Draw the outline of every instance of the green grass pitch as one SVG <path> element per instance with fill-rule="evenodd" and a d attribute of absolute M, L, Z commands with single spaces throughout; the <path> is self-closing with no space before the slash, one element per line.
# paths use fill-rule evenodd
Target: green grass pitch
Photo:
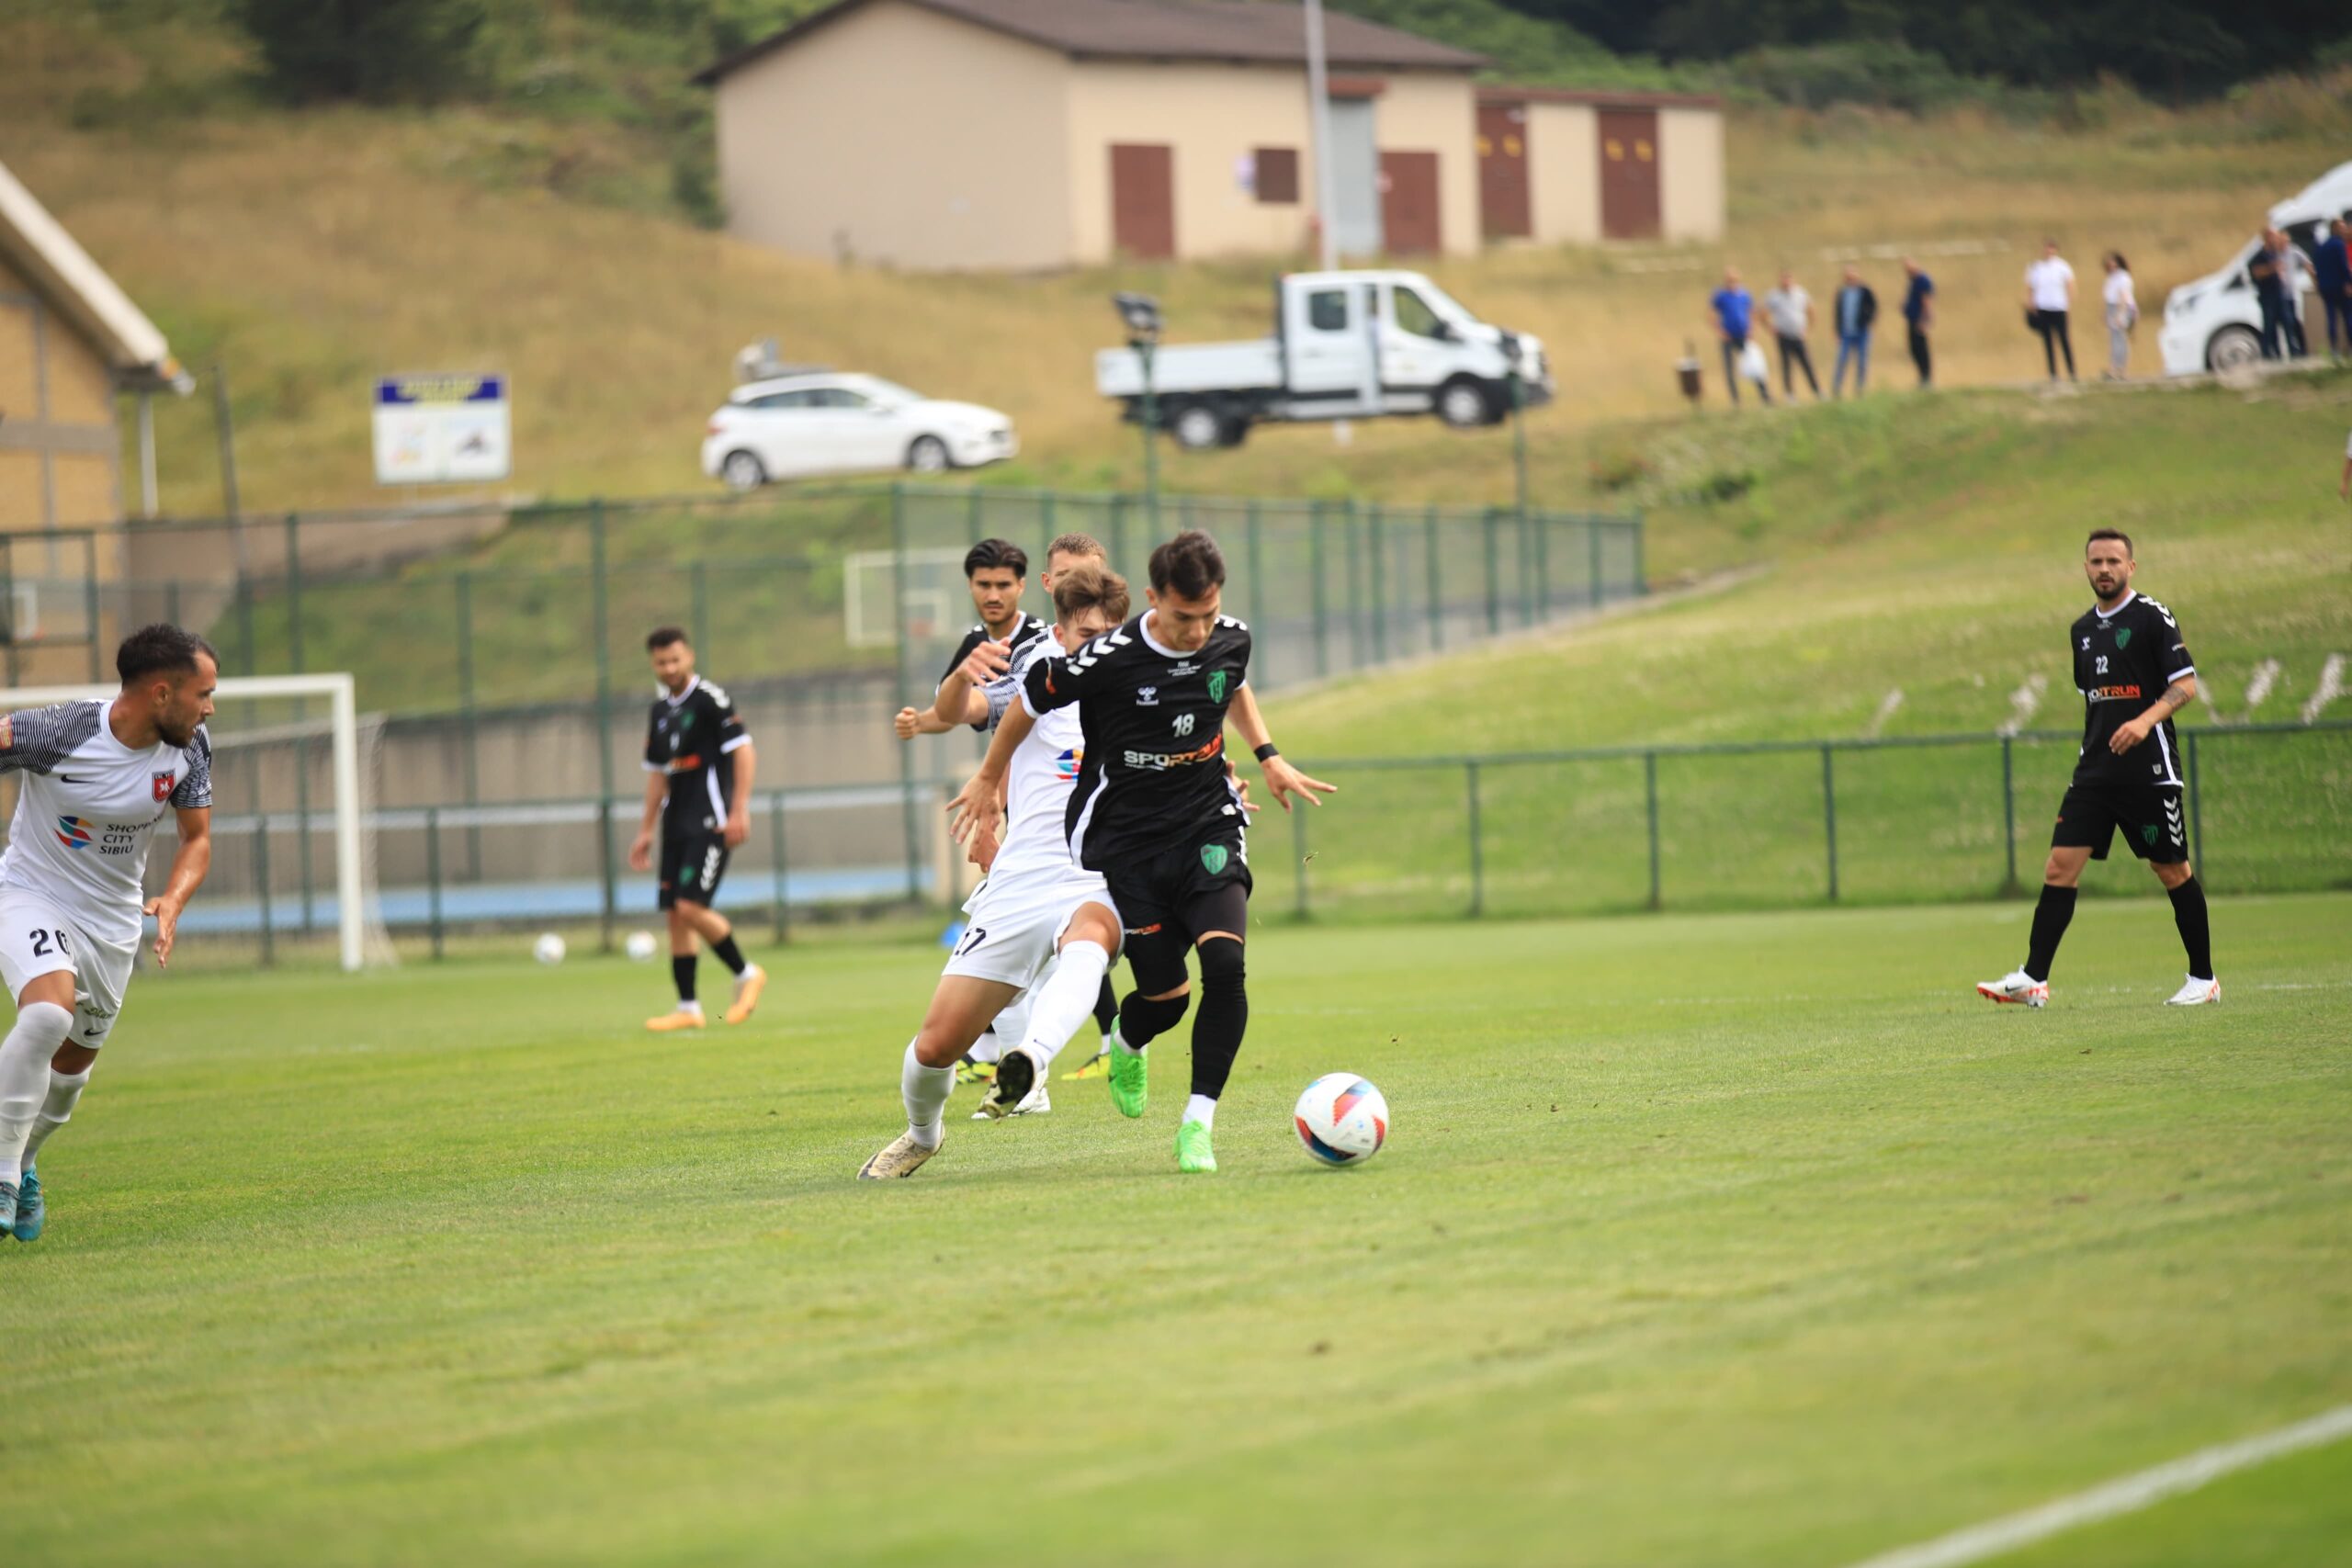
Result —
<path fill-rule="evenodd" d="M 856 1166 L 898 1130 L 897 1064 L 939 960 L 915 946 L 805 946 L 771 955 L 776 983 L 752 1025 L 678 1041 L 636 1027 L 664 998 L 659 966 L 462 963 L 374 975 L 143 976 L 81 1112 L 44 1159 L 55 1217 L 37 1247 L 0 1246 L 9 1392 L 0 1434 L 9 1561 L 34 1563 L 721 1562 L 1839 1564 L 2352 1400 L 2352 897 L 2219 900 L 2222 1007 L 2165 1010 L 2183 964 L 2160 902 L 2086 904 L 2041 1014 L 1979 1002 L 1970 985 L 2016 963 L 2026 905 L 1265 931 L 1252 943 L 1253 1030 L 1218 1126 L 1219 1176 L 1180 1179 L 1170 1152 L 1186 1068 L 1182 1035 L 1159 1048 L 1152 1114 L 1123 1122 L 1097 1083 L 1057 1084 L 1050 1118 L 975 1126 L 959 1091 L 944 1155 L 906 1184 L 859 1185 Z M 2352 1536 L 2352 1445 L 2301 1456 L 2020 1555 L 2019 1563 L 2317 1562 Z M 1314 1074 L 1348 1067 L 1379 1082 L 1396 1111 L 1389 1148 L 1361 1169 L 1317 1168 L 1287 1130 L 1290 1100 Z"/>

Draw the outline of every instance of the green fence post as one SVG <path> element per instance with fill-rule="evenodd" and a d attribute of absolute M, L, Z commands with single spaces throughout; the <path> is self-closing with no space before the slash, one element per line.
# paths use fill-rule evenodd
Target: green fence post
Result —
<path fill-rule="evenodd" d="M 1126 496 L 1114 492 L 1111 498 L 1109 557 L 1113 569 L 1125 573 L 1125 525 L 1126 504 Z"/>
<path fill-rule="evenodd" d="M 1588 539 L 1589 584 L 1589 589 L 1590 606 L 1597 611 L 1604 604 L 1603 555 L 1600 520 L 1588 513 L 1583 519 Z"/>
<path fill-rule="evenodd" d="M 698 660 L 710 659 L 710 628 L 706 562 L 698 558 L 690 566 L 690 623 L 693 646 Z"/>
<path fill-rule="evenodd" d="M 2003 891 L 2006 896 L 2016 896 L 2021 891 L 2018 875 L 2016 822 L 2012 736 L 2005 735 L 2001 739 L 2002 784 L 2006 854 L 2006 874 Z"/>
<path fill-rule="evenodd" d="M 267 842 L 268 823 L 266 816 L 261 812 L 256 800 L 254 818 L 254 872 L 259 901 L 261 941 L 261 963 L 265 967 L 274 964 L 274 931 L 270 886 L 270 865 Z"/>
<path fill-rule="evenodd" d="M 428 919 L 431 957 L 437 962 L 444 957 L 443 898 L 440 852 L 439 807 L 428 805 L 424 812 L 425 852 L 428 889 Z"/>
<path fill-rule="evenodd" d="M 784 795 L 779 788 L 771 795 L 771 830 L 774 847 L 772 853 L 775 878 L 773 916 L 775 944 L 782 945 L 789 941 L 788 860 Z"/>
<path fill-rule="evenodd" d="M 1261 553 L 1261 520 L 1260 501 L 1252 496 L 1246 506 L 1246 543 L 1250 584 L 1249 596 L 1250 624 L 1258 630 L 1252 645 L 1252 656 L 1258 666 L 1257 672 L 1262 683 L 1267 677 L 1266 650 L 1270 643 L 1269 629 L 1263 623 L 1264 610 L 1263 592 L 1264 574 Z"/>
<path fill-rule="evenodd" d="M 610 828 L 614 786 L 606 521 L 605 502 L 599 497 L 590 501 L 593 660 L 594 670 L 599 792 L 599 859 L 602 886 L 601 950 L 611 952 L 617 912 L 617 872 Z"/>
<path fill-rule="evenodd" d="M 243 649 L 245 672 L 249 675 L 259 674 L 257 636 L 254 622 L 254 604 L 252 582 L 241 572 L 235 583 L 236 617 Z"/>
<path fill-rule="evenodd" d="M 890 491 L 892 619 L 895 656 L 894 712 L 910 705 L 906 634 L 904 581 L 906 547 L 905 486 L 894 480 Z M 912 746 L 903 744 L 898 747 L 902 802 L 902 828 L 906 862 L 906 896 L 910 902 L 921 897 L 920 855 L 918 846 L 919 827 L 914 791 Z M 1114 539 L 1117 536 L 1117 514 L 1114 509 Z"/>
<path fill-rule="evenodd" d="M 296 790 L 296 844 L 301 930 L 307 934 L 316 931 L 310 821 L 309 748 L 306 739 L 298 735 L 294 740 L 294 772 Z M 299 535 L 299 514 L 289 513 L 284 521 L 288 656 L 290 672 L 304 673 L 306 666 L 303 635 Z M 298 720 L 303 716 L 306 705 L 297 698 L 292 712 Z"/>
<path fill-rule="evenodd" d="M 1323 502 L 1309 502 L 1311 599 L 1314 625 L 1315 667 L 1318 679 L 1329 673 L 1328 636 L 1324 571 Z"/>
<path fill-rule="evenodd" d="M 1655 911 L 1662 908 L 1659 801 L 1657 784 L 1657 756 L 1654 750 L 1644 753 L 1649 879 L 1649 908 Z"/>
<path fill-rule="evenodd" d="M 1288 812 L 1293 823 L 1295 850 L 1297 859 L 1296 876 L 1295 912 L 1298 919 L 1304 920 L 1311 918 L 1308 866 L 1312 857 L 1308 845 L 1308 829 L 1306 811 L 1295 808 Z"/>
<path fill-rule="evenodd" d="M 1532 525 L 1535 553 L 1535 568 L 1537 615 L 1539 622 L 1548 623 L 1550 612 L 1549 576 L 1549 541 L 1555 521 L 1551 513 L 1538 513 Z"/>
<path fill-rule="evenodd" d="M 464 804 L 469 808 L 479 806 L 479 722 L 474 659 L 471 573 L 462 570 L 455 575 L 456 632 L 462 743 L 461 771 Z M 477 882 L 481 879 L 481 840 L 479 824 L 469 820 L 466 829 L 467 877 Z"/>
<path fill-rule="evenodd" d="M 104 668 L 100 631 L 101 603 L 96 569 L 95 543 L 86 537 L 84 542 L 84 606 L 88 678 L 94 684 L 102 679 Z"/>
<path fill-rule="evenodd" d="M 1646 593 L 1645 565 L 1645 525 L 1641 510 L 1635 509 L 1630 515 L 1633 558 L 1631 581 L 1629 584 L 1629 596 L 1641 596 Z"/>
<path fill-rule="evenodd" d="M 1346 568 L 1350 670 L 1358 670 L 1364 666 L 1361 553 L 1356 503 L 1351 496 L 1343 502 L 1340 520 L 1345 546 L 1344 559 Z"/>
<path fill-rule="evenodd" d="M 1532 558 L 1532 519 L 1523 507 L 1518 510 L 1515 525 L 1515 574 L 1518 581 L 1521 624 L 1523 627 L 1533 624 L 1535 616 Z"/>
<path fill-rule="evenodd" d="M 1486 581 L 1487 632 L 1490 637 L 1498 635 L 1500 630 L 1499 581 L 1496 532 L 1497 512 L 1490 506 L 1483 515 L 1484 556 Z"/>
<path fill-rule="evenodd" d="M 2191 728 L 2188 734 L 2186 743 L 2190 815 L 2192 873 L 2200 878 L 2206 877 L 2206 860 L 2201 825 L 2201 795 L 2199 740 L 2198 730 Z"/>
<path fill-rule="evenodd" d="M 1386 625 L 1387 621 L 1385 513 L 1381 506 L 1375 502 L 1370 507 L 1369 518 L 1373 612 L 1372 627 L 1373 659 L 1375 663 L 1386 663 Z"/>
<path fill-rule="evenodd" d="M 1474 759 L 1465 762 L 1468 817 L 1468 831 L 1472 891 L 1469 913 L 1474 919 L 1483 914 L 1483 844 L 1480 788 L 1480 768 L 1477 761 Z"/>
<path fill-rule="evenodd" d="M 1838 899 L 1839 892 L 1832 746 L 1825 741 L 1821 747 L 1826 852 L 1827 897 L 1832 903 Z"/>
<path fill-rule="evenodd" d="M 1057 536 L 1055 525 L 1055 492 L 1049 489 L 1036 492 L 1039 498 L 1038 551 L 1036 558 L 1042 568 L 1051 553 L 1051 541 Z"/>
<path fill-rule="evenodd" d="M 1433 504 L 1427 508 L 1424 519 L 1425 550 L 1425 571 L 1428 584 L 1427 609 L 1431 651 L 1441 651 L 1443 646 L 1443 607 L 1438 508 Z"/>
<path fill-rule="evenodd" d="M 167 623 L 175 626 L 181 625 L 181 586 L 178 579 L 175 578 L 168 581 L 165 586 L 165 610 L 164 618 Z"/>
<path fill-rule="evenodd" d="M 976 483 L 968 489 L 967 536 L 976 541 L 984 536 L 983 491 Z"/>

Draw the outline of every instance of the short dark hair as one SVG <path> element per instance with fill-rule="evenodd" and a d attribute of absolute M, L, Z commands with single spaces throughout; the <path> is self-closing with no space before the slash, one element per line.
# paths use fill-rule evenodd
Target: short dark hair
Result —
<path fill-rule="evenodd" d="M 1101 608 L 1114 624 L 1125 624 L 1130 609 L 1129 587 L 1125 579 L 1102 565 L 1088 560 L 1076 563 L 1057 579 L 1053 595 L 1057 620 L 1069 621 L 1090 609 Z"/>
<path fill-rule="evenodd" d="M 662 626 L 650 632 L 646 640 L 646 648 L 649 653 L 678 644 L 685 644 L 691 647 L 690 640 L 684 629 L 674 626 Z"/>
<path fill-rule="evenodd" d="M 1210 535 L 1201 530 L 1187 530 L 1158 547 L 1149 558 L 1148 570 L 1152 588 L 1159 592 L 1173 592 L 1186 600 L 1198 600 L 1226 581 L 1226 566 L 1221 553 Z"/>
<path fill-rule="evenodd" d="M 979 570 L 1001 568 L 1011 570 L 1016 578 L 1025 580 L 1028 559 L 1024 551 L 1010 541 L 992 537 L 979 541 L 967 551 L 963 563 L 965 575 L 968 580 Z"/>
<path fill-rule="evenodd" d="M 197 670 L 198 655 L 213 658 L 217 670 L 218 655 L 201 636 L 165 622 L 145 626 L 125 637 L 119 647 L 115 662 L 121 682 L 127 686 L 151 674 L 186 674 Z"/>
<path fill-rule="evenodd" d="M 2134 547 L 2129 535 L 2118 529 L 2103 527 L 2092 531 L 2087 536 L 2085 547 L 2086 552 L 2090 545 L 2103 539 L 2110 539 L 2121 542 L 2125 547 L 2128 558 L 2135 558 Z"/>

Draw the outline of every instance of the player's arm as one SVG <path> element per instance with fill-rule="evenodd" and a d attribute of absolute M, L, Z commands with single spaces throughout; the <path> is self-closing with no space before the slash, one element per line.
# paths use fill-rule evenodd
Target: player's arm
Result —
<path fill-rule="evenodd" d="M 1007 775 L 1012 754 L 1035 728 L 1035 718 L 1023 701 L 1015 701 L 1005 711 L 979 770 L 949 802 L 952 833 L 960 842 L 980 828 L 992 831 L 1001 818 Z"/>
<path fill-rule="evenodd" d="M 1006 643 L 984 639 L 942 680 L 931 714 L 943 732 L 958 725 L 985 726 L 989 720 L 990 705 L 984 689 L 1005 675 L 1010 666 L 1011 650 Z"/>
<path fill-rule="evenodd" d="M 740 847 L 749 837 L 749 812 L 756 765 L 755 750 L 747 734 L 727 753 L 732 757 L 732 802 L 723 831 L 723 840 L 729 849 Z"/>
<path fill-rule="evenodd" d="M 651 868 L 650 852 L 657 822 L 668 792 L 667 773 L 649 761 L 645 765 L 649 773 L 639 831 L 633 841 L 627 859 L 631 869 L 642 872 Z"/>
<path fill-rule="evenodd" d="M 956 727 L 951 722 L 941 718 L 933 708 L 918 709 L 910 706 L 900 709 L 893 722 L 899 739 L 907 740 L 918 736 L 946 733 Z"/>
<path fill-rule="evenodd" d="M 164 893 L 144 904 L 143 912 L 156 919 L 157 930 L 153 949 L 159 966 L 166 966 L 175 942 L 177 919 L 207 876 L 212 856 L 212 841 L 209 827 L 209 806 L 180 808 L 175 812 L 178 841 Z"/>
<path fill-rule="evenodd" d="M 2170 671 L 2165 692 L 2143 713 L 2119 726 L 2109 743 L 2111 751 L 2120 755 L 2143 742 L 2151 732 L 2197 696 L 2199 689 L 2192 660 L 2183 639 L 2174 641 L 2165 656 Z M 2178 629 L 2166 615 L 2164 634 L 2177 638 Z"/>
<path fill-rule="evenodd" d="M 1267 784 L 1276 803 L 1288 812 L 1292 795 L 1319 807 L 1318 794 L 1335 793 L 1338 786 L 1309 777 L 1294 767 L 1273 749 L 1271 734 L 1250 688 L 1246 683 L 1238 690 L 1228 708 L 1228 717 L 1245 743 L 1260 759 Z"/>

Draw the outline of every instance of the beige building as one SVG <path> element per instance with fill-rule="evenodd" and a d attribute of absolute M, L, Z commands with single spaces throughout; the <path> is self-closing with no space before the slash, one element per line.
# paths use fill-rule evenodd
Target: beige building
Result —
<path fill-rule="evenodd" d="M 1304 253 L 1312 244 L 1315 180 L 1302 10 L 1266 0 L 843 0 L 697 75 L 715 91 L 719 176 L 733 232 L 791 253 L 918 268 L 1054 268 L 1111 260 Z M 1484 59 L 1335 11 L 1327 14 L 1336 239 L 1351 255 L 1463 254 L 1478 248 L 1480 224 L 1474 78 Z"/>
<path fill-rule="evenodd" d="M 1726 200 L 1723 117 L 1719 99 L 1705 96 L 1482 85 L 1476 94 L 1482 234 L 1489 241 L 1525 239 L 1546 243 L 1595 243 L 1606 241 L 1713 242 L 1723 238 Z"/>

